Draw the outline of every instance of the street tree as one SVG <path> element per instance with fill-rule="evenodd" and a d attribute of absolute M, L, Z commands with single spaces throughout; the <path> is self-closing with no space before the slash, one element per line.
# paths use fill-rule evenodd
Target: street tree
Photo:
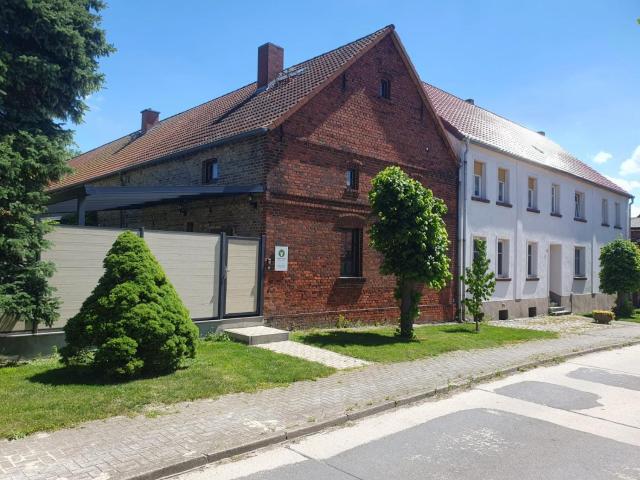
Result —
<path fill-rule="evenodd" d="M 406 339 L 413 337 L 413 323 L 419 315 L 418 307 L 424 285 L 432 289 L 439 290 L 445 287 L 451 278 L 450 261 L 448 254 L 449 242 L 446 226 L 443 219 L 447 209 L 443 201 L 433 195 L 432 191 L 416 180 L 411 178 L 397 166 L 386 168 L 377 174 L 372 181 L 372 188 L 369 193 L 369 201 L 377 221 L 370 228 L 370 245 L 382 254 L 381 273 L 387 275 L 393 274 L 396 278 L 395 296 L 400 304 L 400 317 L 399 336 Z"/>
<path fill-rule="evenodd" d="M 640 251 L 637 245 L 629 240 L 619 238 L 603 246 L 600 253 L 600 288 L 605 294 L 617 294 L 615 312 L 617 317 L 627 317 L 631 314 L 628 298 L 628 294 L 640 289 Z"/>
<path fill-rule="evenodd" d="M 85 97 L 99 89 L 103 82 L 103 76 L 98 70 L 98 59 L 113 51 L 100 27 L 99 11 L 104 7 L 101 0 L 4 0 L 0 9 L 0 311 L 3 315 L 28 321 L 35 325 L 42 321 L 49 325 L 57 318 L 57 301 L 47 282 L 53 271 L 52 265 L 40 260 L 40 253 L 47 245 L 44 237 L 50 226 L 36 219 L 44 212 L 47 199 L 45 188 L 62 177 L 67 170 L 66 161 L 73 133 L 64 126 L 66 122 L 79 123 L 86 109 Z"/>
<path fill-rule="evenodd" d="M 490 262 L 487 256 L 486 245 L 486 240 L 474 240 L 474 257 L 471 266 L 466 268 L 463 278 L 467 294 L 463 302 L 465 308 L 472 316 L 476 326 L 476 333 L 479 333 L 479 324 L 483 318 L 482 306 L 483 302 L 489 299 L 494 292 L 496 283 L 494 274 L 489 269 Z"/>

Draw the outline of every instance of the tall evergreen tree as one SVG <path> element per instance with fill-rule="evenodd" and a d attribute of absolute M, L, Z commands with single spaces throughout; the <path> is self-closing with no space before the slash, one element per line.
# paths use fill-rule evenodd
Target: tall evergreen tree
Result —
<path fill-rule="evenodd" d="M 40 252 L 47 246 L 44 237 L 49 228 L 47 224 L 36 220 L 44 211 L 47 200 L 46 187 L 66 173 L 67 150 L 72 144 L 72 131 L 65 128 L 65 122 L 79 123 L 87 107 L 84 99 L 103 84 L 103 76 L 98 70 L 98 59 L 113 51 L 100 27 L 100 12 L 105 6 L 100 0 L 3 0 L 0 10 L 0 312 L 32 322 L 51 324 L 57 316 L 57 302 L 47 282 L 53 266 L 40 260 Z"/>

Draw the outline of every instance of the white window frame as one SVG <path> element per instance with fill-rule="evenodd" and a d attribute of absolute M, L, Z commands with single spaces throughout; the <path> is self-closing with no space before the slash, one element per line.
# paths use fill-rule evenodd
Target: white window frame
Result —
<path fill-rule="evenodd" d="M 473 197 L 485 199 L 486 170 L 486 163 L 475 160 L 473 164 Z M 477 175 L 475 172 L 476 163 L 481 166 L 481 174 Z"/>
<path fill-rule="evenodd" d="M 497 175 L 498 183 L 498 202 L 505 203 L 509 203 L 509 170 L 502 167 L 498 167 Z M 500 174 L 502 170 L 504 173 L 504 181 L 500 181 Z"/>
<path fill-rule="evenodd" d="M 560 215 L 560 184 L 552 184 L 551 189 L 551 213 L 556 215 Z"/>
<path fill-rule="evenodd" d="M 509 278 L 509 239 L 498 239 L 496 249 L 496 278 Z"/>
<path fill-rule="evenodd" d="M 574 194 L 574 218 L 584 220 L 586 219 L 585 206 L 586 208 L 585 193 L 576 190 Z"/>
<path fill-rule="evenodd" d="M 538 244 L 535 242 L 527 242 L 527 278 L 537 278 L 538 270 L 537 266 L 538 260 Z"/>
<path fill-rule="evenodd" d="M 534 210 L 537 210 L 538 206 L 537 200 L 538 182 L 536 177 L 529 176 L 527 179 L 527 208 Z M 530 181 L 533 181 L 533 187 L 530 186 Z"/>
<path fill-rule="evenodd" d="M 621 205 L 619 202 L 615 202 L 614 204 L 615 218 L 615 227 L 621 228 Z"/>
<path fill-rule="evenodd" d="M 586 277 L 586 247 L 580 246 L 574 246 L 574 277 Z"/>
<path fill-rule="evenodd" d="M 603 198 L 601 203 L 602 223 L 603 226 L 609 226 L 609 212 L 608 199 L 604 198 Z"/>

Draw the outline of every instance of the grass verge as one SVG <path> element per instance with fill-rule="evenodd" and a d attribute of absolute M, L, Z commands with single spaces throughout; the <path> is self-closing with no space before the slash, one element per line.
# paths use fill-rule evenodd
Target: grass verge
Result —
<path fill-rule="evenodd" d="M 415 328 L 416 339 L 412 340 L 404 340 L 395 336 L 395 327 L 389 327 L 351 330 L 349 329 L 297 332 L 292 335 L 292 339 L 299 342 L 327 349 L 335 352 L 369 361 L 387 363 L 409 361 L 452 351 L 487 348 L 533 340 L 556 338 L 558 334 L 551 332 L 482 325 L 479 334 L 474 333 L 475 326 L 471 324 L 461 324 L 457 325 L 444 325 L 424 326 Z"/>
<path fill-rule="evenodd" d="M 631 317 L 617 318 L 614 320 L 640 323 L 640 309 L 635 309 L 633 314 Z M 586 312 L 588 313 L 579 314 L 581 315 L 589 318 L 593 318 L 593 316 L 591 312 Z"/>
<path fill-rule="evenodd" d="M 90 370 L 76 370 L 63 367 L 55 358 L 37 360 L 27 364 L 0 368 L 0 390 L 2 398 L 0 405 L 0 438 L 17 438 L 39 431 L 59 429 L 88 421 L 119 415 L 131 415 L 143 412 L 149 416 L 156 416 L 167 412 L 166 404 L 212 397 L 235 392 L 249 392 L 271 387 L 285 385 L 295 381 L 313 379 L 331 374 L 334 370 L 320 364 L 228 341 L 218 342 L 202 342 L 198 346 L 198 354 L 189 367 L 165 376 L 135 380 L 124 383 L 106 383 L 98 380 Z"/>

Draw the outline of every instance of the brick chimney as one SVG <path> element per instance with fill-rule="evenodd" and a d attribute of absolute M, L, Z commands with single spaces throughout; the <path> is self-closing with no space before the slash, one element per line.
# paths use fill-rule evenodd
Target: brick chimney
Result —
<path fill-rule="evenodd" d="M 159 123 L 159 112 L 158 112 L 148 108 L 141 111 L 141 134 L 145 134 L 148 130 L 158 123 Z"/>
<path fill-rule="evenodd" d="M 271 43 L 266 43 L 258 48 L 258 62 L 257 83 L 257 87 L 261 88 L 267 85 L 271 81 L 276 78 L 277 74 L 283 70 L 284 50 L 283 48 Z"/>

